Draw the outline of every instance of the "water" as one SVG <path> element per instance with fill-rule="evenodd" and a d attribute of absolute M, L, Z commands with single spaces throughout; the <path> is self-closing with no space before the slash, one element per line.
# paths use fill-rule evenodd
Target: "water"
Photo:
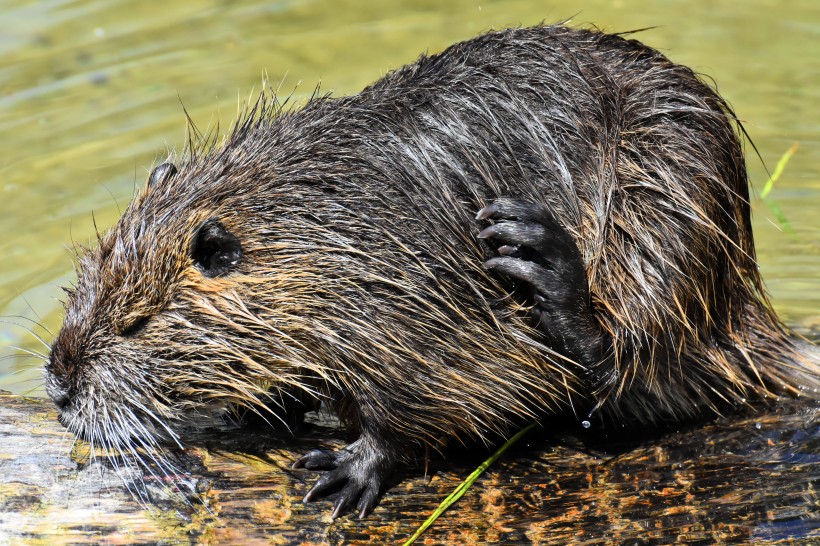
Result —
<path fill-rule="evenodd" d="M 239 102 L 259 90 L 264 75 L 285 94 L 307 97 L 318 83 L 335 94 L 352 93 L 424 51 L 434 52 L 488 29 L 568 18 L 615 32 L 654 26 L 638 36 L 673 58 L 715 78 L 722 94 L 733 104 L 769 168 L 796 141 L 800 147 L 770 197 L 791 228 L 785 230 L 772 209 L 763 202 L 754 203 L 754 223 L 761 266 L 777 310 L 787 323 L 807 333 L 820 326 L 820 120 L 817 109 L 820 80 L 820 7 L 815 0 L 792 1 L 785 10 L 778 1 L 573 2 L 473 1 L 388 3 L 341 1 L 236 2 L 232 1 L 132 2 L 50 0 L 38 2 L 0 0 L 0 129 L 3 147 L 0 165 L 0 317 L 0 388 L 42 395 L 40 360 L 22 355 L 29 351 L 48 352 L 37 336 L 48 344 L 61 323 L 61 288 L 74 279 L 72 242 L 93 245 L 95 224 L 102 230 L 114 223 L 137 185 L 144 183 L 150 167 L 184 142 L 185 120 L 181 103 L 200 127 L 229 125 Z M 766 182 L 765 169 L 750 148 L 750 171 L 757 190 Z"/>

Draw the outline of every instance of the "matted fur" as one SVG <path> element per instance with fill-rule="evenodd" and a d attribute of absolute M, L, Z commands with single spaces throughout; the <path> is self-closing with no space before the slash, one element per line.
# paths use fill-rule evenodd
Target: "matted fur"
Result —
<path fill-rule="evenodd" d="M 678 421 L 785 395 L 817 396 L 818 366 L 804 359 L 767 302 L 755 260 L 749 213 L 748 184 L 736 117 L 727 104 L 693 72 L 636 41 L 591 30 L 540 26 L 489 33 L 397 70 L 354 97 L 315 97 L 298 110 L 283 111 L 272 96 L 263 95 L 221 144 L 189 151 L 174 178 L 141 190 L 115 227 L 82 257 L 80 277 L 68 300 L 65 323 L 55 342 L 47 372 L 50 388 L 71 393 L 62 417 L 70 429 L 100 445 L 128 448 L 154 446 L 159 437 L 179 440 L 180 432 L 199 418 L 243 406 L 259 411 L 292 399 L 324 400 L 355 428 L 408 456 L 419 446 L 503 434 L 519 419 L 572 419 L 575 407 L 624 424 Z M 572 235 L 584 259 L 595 316 L 613 341 L 613 351 L 595 372 L 596 385 L 585 382 L 592 372 L 549 349 L 510 281 L 490 275 L 482 266 L 494 251 L 477 237 L 476 210 L 505 195 L 546 205 Z M 216 218 L 242 242 L 243 260 L 229 275 L 208 279 L 192 264 L 191 244 L 201 224 Z"/>

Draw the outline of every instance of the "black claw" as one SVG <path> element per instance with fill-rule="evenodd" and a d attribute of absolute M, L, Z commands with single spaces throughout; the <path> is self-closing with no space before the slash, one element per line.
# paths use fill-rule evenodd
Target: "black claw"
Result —
<path fill-rule="evenodd" d="M 356 482 L 351 481 L 347 483 L 341 491 L 334 504 L 334 510 L 331 517 L 334 519 L 347 512 L 351 509 L 360 495 L 363 487 Z"/>
<path fill-rule="evenodd" d="M 494 237 L 496 235 L 497 229 L 496 230 L 497 225 L 495 224 L 486 228 L 479 232 L 477 236 L 478 239 L 486 239 Z"/>
<path fill-rule="evenodd" d="M 521 257 L 521 249 L 519 245 L 502 245 L 496 250 L 502 256 L 517 257 L 515 258 Z"/>
<path fill-rule="evenodd" d="M 362 494 L 357 505 L 358 514 L 358 518 L 361 519 L 367 516 L 373 509 L 378 499 L 378 488 L 370 486 Z"/>
<path fill-rule="evenodd" d="M 499 211 L 499 207 L 497 203 L 493 203 L 478 211 L 476 216 L 476 220 L 483 220 L 493 218 Z"/>
<path fill-rule="evenodd" d="M 337 456 L 335 452 L 328 450 L 313 450 L 302 457 L 293 463 L 292 468 L 296 469 L 303 468 L 310 470 L 332 469 L 337 467 Z"/>
<path fill-rule="evenodd" d="M 323 496 L 329 494 L 339 486 L 339 484 L 347 480 L 347 476 L 345 472 L 340 469 L 337 469 L 326 473 L 319 478 L 309 492 L 304 497 L 303 502 L 308 503 L 319 496 Z"/>
<path fill-rule="evenodd" d="M 489 219 L 498 220 L 515 220 L 525 222 L 534 222 L 544 224 L 550 224 L 554 222 L 551 214 L 540 204 L 527 201 L 507 198 L 500 198 L 479 211 L 476 217 L 477 220 L 485 220 Z"/>

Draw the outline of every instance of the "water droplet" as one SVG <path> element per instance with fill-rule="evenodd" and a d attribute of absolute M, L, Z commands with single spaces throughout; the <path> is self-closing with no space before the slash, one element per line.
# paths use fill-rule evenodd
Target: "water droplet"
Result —
<path fill-rule="evenodd" d="M 762 424 L 760 422 L 756 422 L 754 426 L 755 426 L 756 429 L 760 430 L 762 428 Z"/>
<path fill-rule="evenodd" d="M 581 426 L 586 429 L 590 428 L 591 426 L 591 425 L 590 421 L 586 420 L 585 420 L 581 422 Z"/>

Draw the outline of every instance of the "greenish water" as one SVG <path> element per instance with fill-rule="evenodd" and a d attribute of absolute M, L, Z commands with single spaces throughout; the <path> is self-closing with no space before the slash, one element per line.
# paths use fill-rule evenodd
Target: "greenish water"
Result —
<path fill-rule="evenodd" d="M 754 203 L 754 224 L 761 267 L 777 310 L 788 324 L 809 334 L 820 326 L 820 102 L 820 4 L 816 0 L 723 2 L 709 1 L 570 1 L 535 2 L 509 1 L 388 2 L 316 1 L 245 2 L 223 1 L 156 2 L 66 1 L 21 2 L 0 0 L 0 130 L 3 146 L 0 162 L 0 343 L 0 389 L 41 394 L 41 362 L 25 352 L 47 353 L 47 344 L 61 325 L 60 287 L 74 279 L 72 243 L 91 244 L 95 222 L 102 229 L 113 224 L 150 167 L 170 149 L 183 146 L 185 124 L 181 101 L 200 128 L 229 125 L 239 102 L 260 89 L 264 75 L 285 94 L 307 97 L 318 83 L 335 94 L 352 93 L 424 51 L 433 52 L 488 29 L 573 18 L 576 24 L 593 23 L 605 30 L 622 31 L 655 26 L 638 37 L 675 59 L 713 77 L 722 93 L 733 104 L 769 168 L 796 141 L 800 147 L 770 196 L 794 231 L 784 231 L 766 203 Z M 750 148 L 749 165 L 755 188 L 761 189 L 768 175 Z"/>

